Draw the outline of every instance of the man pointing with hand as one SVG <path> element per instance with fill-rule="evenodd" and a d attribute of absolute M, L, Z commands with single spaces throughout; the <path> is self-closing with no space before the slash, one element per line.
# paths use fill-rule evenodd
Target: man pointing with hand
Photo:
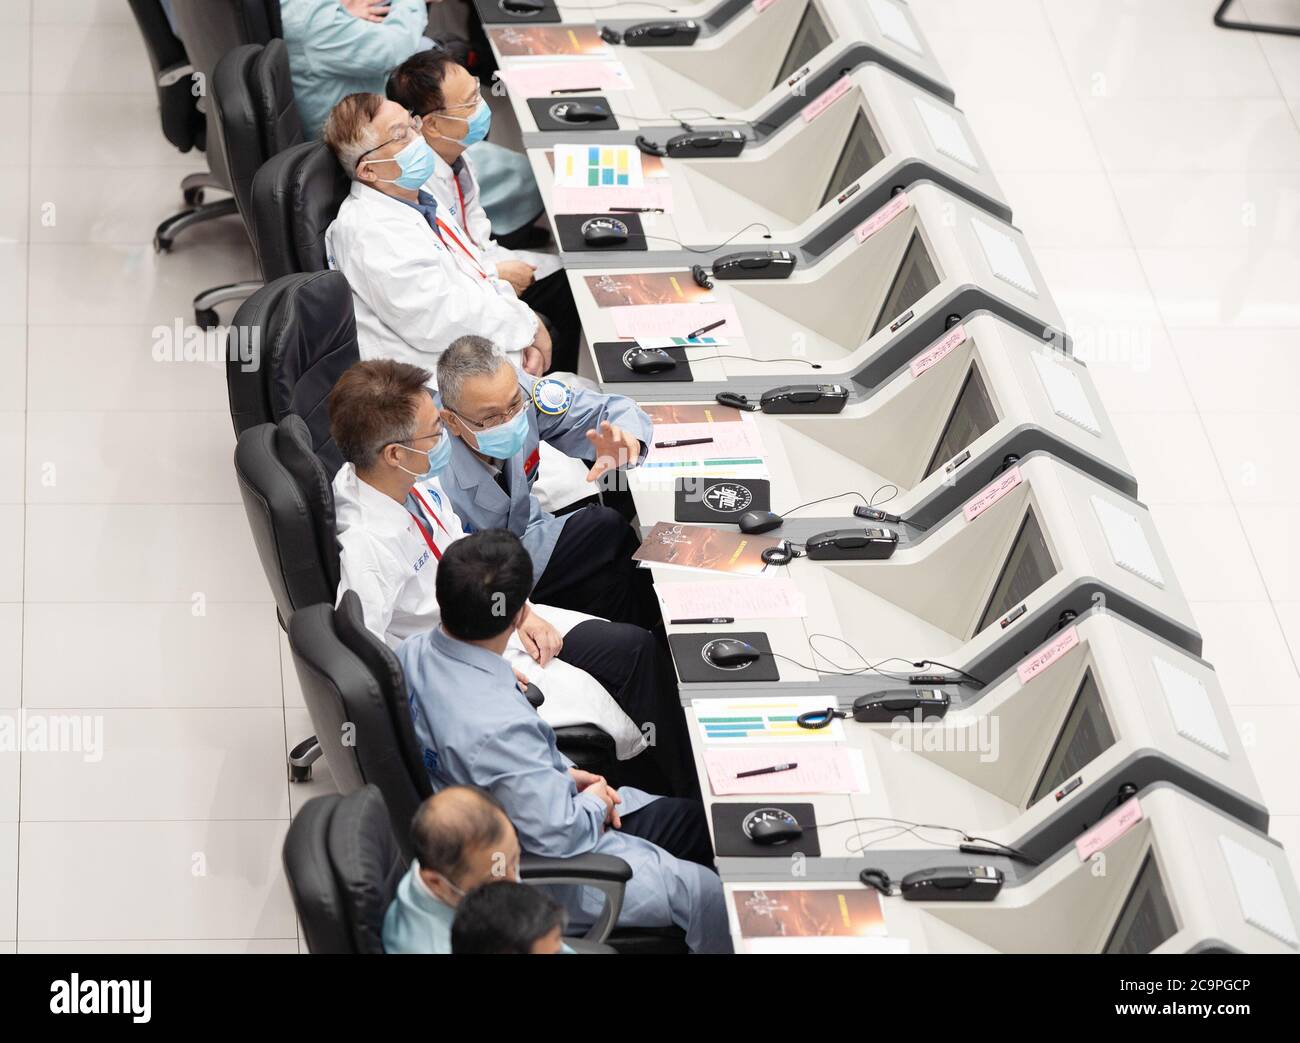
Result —
<path fill-rule="evenodd" d="M 589 506 L 560 517 L 544 512 L 531 490 L 537 478 L 543 440 L 566 455 L 589 462 L 588 481 L 595 482 L 609 471 L 642 463 L 652 435 L 652 421 L 627 397 L 598 394 L 549 377 L 539 380 L 517 369 L 501 351 L 482 337 L 465 336 L 451 344 L 438 360 L 437 379 L 445 426 L 456 438 L 442 484 L 467 532 L 506 528 L 520 538 L 534 562 L 534 600 L 650 627 L 659 620 L 649 576 L 630 559 L 641 541 L 619 512 L 603 506 Z"/>

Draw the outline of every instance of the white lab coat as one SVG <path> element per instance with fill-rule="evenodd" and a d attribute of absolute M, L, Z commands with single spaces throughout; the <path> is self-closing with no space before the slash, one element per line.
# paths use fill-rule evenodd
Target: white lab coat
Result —
<path fill-rule="evenodd" d="M 440 617 L 435 590 L 436 560 L 407 508 L 361 480 L 350 463 L 340 469 L 333 482 L 341 575 L 339 599 L 345 590 L 353 590 L 360 599 L 366 627 L 395 649 L 403 639 L 438 626 Z M 597 725 L 614 739 L 618 758 L 626 760 L 645 749 L 645 737 L 601 684 L 585 672 L 556 658 L 541 668 L 524 649 L 515 634 L 505 654 L 506 661 L 536 683 L 546 697 L 538 713 L 553 728 L 582 723 Z M 464 534 L 461 523 L 436 479 L 415 485 L 435 515 L 434 536 L 439 553 Z M 550 606 L 533 606 L 535 611 L 564 635 L 576 625 L 596 617 Z"/>
<path fill-rule="evenodd" d="M 421 212 L 403 201 L 355 181 L 324 237 L 329 266 L 343 273 L 352 289 L 360 355 L 363 360 L 389 358 L 435 370 L 439 354 L 460 336 L 475 335 L 489 339 L 519 364 L 522 351 L 536 338 L 538 319 L 534 312 L 516 296 L 512 287 L 495 275 L 495 267 L 455 224 L 450 226 L 461 246 L 447 233 L 440 239 Z"/>
<path fill-rule="evenodd" d="M 464 231 L 480 251 L 483 258 L 494 267 L 504 261 L 519 260 L 534 266 L 536 279 L 543 279 L 561 269 L 560 261 L 556 254 L 507 249 L 494 239 L 492 224 L 481 202 L 478 180 L 470 155 L 467 151 L 460 158 L 457 171 L 435 152 L 435 170 L 423 188 L 436 198 L 439 208 L 447 212 L 454 221 L 454 228 Z"/>

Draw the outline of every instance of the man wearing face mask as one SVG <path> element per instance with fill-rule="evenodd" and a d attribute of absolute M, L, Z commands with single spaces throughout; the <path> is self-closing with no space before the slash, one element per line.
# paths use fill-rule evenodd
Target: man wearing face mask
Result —
<path fill-rule="evenodd" d="M 361 358 L 391 358 L 432 369 L 439 354 L 460 335 L 490 336 L 526 372 L 539 376 L 551 368 L 552 342 L 547 328 L 536 312 L 520 299 L 461 226 L 423 186 L 433 174 L 438 159 L 424 137 L 422 123 L 400 105 L 375 94 L 353 94 L 336 104 L 325 124 L 324 139 L 353 183 L 325 237 L 328 264 L 345 275 L 352 290 Z"/>
<path fill-rule="evenodd" d="M 533 493 L 544 443 L 570 457 L 590 463 L 586 481 L 593 483 L 612 470 L 640 465 L 647 452 L 653 428 L 650 418 L 629 398 L 592 392 L 550 377 L 539 381 L 518 372 L 489 340 L 471 335 L 452 344 L 439 359 L 437 381 L 447 429 L 456 436 L 443 484 L 468 532 L 499 528 L 509 530 L 522 541 L 533 559 L 536 597 L 551 605 L 593 612 L 607 618 L 652 627 L 660 620 L 649 572 L 638 568 L 631 557 L 640 545 L 639 537 L 618 512 L 607 506 L 588 506 L 559 517 L 544 510 Z"/>
<path fill-rule="evenodd" d="M 482 204 L 476 166 L 465 149 L 487 136 L 492 113 L 482 96 L 479 81 L 444 51 L 415 54 L 391 73 L 387 86 L 387 96 L 421 118 L 424 135 L 436 155 L 433 174 L 423 187 L 475 245 L 501 278 L 509 282 L 523 301 L 550 321 L 555 371 L 576 372 L 581 323 L 568 281 L 554 255 L 517 252 L 502 247 L 494 237 L 492 224 Z"/>
<path fill-rule="evenodd" d="M 332 482 L 340 563 L 339 599 L 349 590 L 359 598 L 366 628 L 395 649 L 404 638 L 438 627 L 441 617 L 434 584 L 444 553 L 466 534 L 441 483 L 454 442 L 428 390 L 429 372 L 390 359 L 356 363 L 339 380 L 328 399 L 331 434 L 345 462 Z M 503 656 L 517 675 L 536 683 L 546 698 L 537 713 L 553 727 L 594 724 L 614 739 L 618 780 L 685 795 L 696 793 L 697 785 L 679 695 L 672 669 L 652 635 L 641 628 L 543 604 L 529 604 Z M 654 744 L 647 742 L 646 724 L 654 724 Z"/>

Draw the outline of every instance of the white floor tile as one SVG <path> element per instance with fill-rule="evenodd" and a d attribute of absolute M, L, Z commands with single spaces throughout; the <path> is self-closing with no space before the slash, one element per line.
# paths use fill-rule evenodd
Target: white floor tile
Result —
<path fill-rule="evenodd" d="M 181 153 L 163 137 L 156 95 L 152 93 L 113 94 L 82 93 L 78 94 L 37 94 L 30 97 L 31 125 L 31 165 L 37 167 L 73 165 L 92 168 L 172 166 L 178 170 L 178 178 L 186 172 L 207 170 L 206 159 L 200 151 Z M 70 150 L 70 142 L 75 142 L 75 150 Z"/>
<path fill-rule="evenodd" d="M 24 167 L 0 165 L 0 242 L 27 242 L 28 216 L 30 212 L 28 191 L 29 185 L 29 173 Z M 0 32 L 0 40 L 4 34 Z"/>
<path fill-rule="evenodd" d="M 1284 100 L 1280 98 L 1139 100 L 1108 98 L 1085 98 L 1080 102 L 1107 171 L 1194 170 L 1232 170 L 1287 171 L 1300 170 L 1300 132 Z"/>
<path fill-rule="evenodd" d="M 982 100 L 977 107 L 966 108 L 965 113 L 975 136 L 995 170 L 1009 169 L 1020 171 L 1057 172 L 1100 171 L 1101 161 L 1082 113 L 1074 105 L 1067 108 L 1057 101 L 1045 102 L 1035 98 L 1031 89 L 1027 97 Z M 1034 127 L 1033 133 L 1025 133 L 1026 127 Z"/>
<path fill-rule="evenodd" d="M 1149 509 L 1188 602 L 1215 601 L 1261 601 L 1267 598 L 1263 581 L 1242 528 L 1233 508 L 1225 506 L 1206 506 L 1191 512 L 1184 506 L 1154 505 Z"/>
<path fill-rule="evenodd" d="M 1263 251 L 1275 245 L 1294 242 L 1300 232 L 1300 187 L 1294 173 L 1270 171 L 1167 171 L 1113 172 L 1110 178 L 1135 246 L 1152 248 L 1225 247 Z"/>
<path fill-rule="evenodd" d="M 287 819 L 289 811 L 284 754 L 284 720 L 282 710 L 96 709 L 60 708 L 28 711 L 49 720 L 49 727 L 80 731 L 81 739 L 69 752 L 23 752 L 22 818 L 23 822 L 89 820 Z"/>
<path fill-rule="evenodd" d="M 27 954 L 295 954 L 299 952 L 297 935 L 283 939 L 196 939 L 68 940 L 53 942 L 24 941 L 17 944 L 17 952 Z"/>
<path fill-rule="evenodd" d="M 228 602 L 271 603 L 271 595 L 257 556 L 242 505 L 162 506 L 147 505 L 103 506 L 32 505 L 28 509 L 29 526 L 26 565 L 26 586 L 28 602 L 162 601 L 167 602 Z M 90 547 L 85 546 L 87 532 L 97 534 Z"/>
<path fill-rule="evenodd" d="M 1275 603 L 1275 609 L 1289 648 L 1294 659 L 1300 663 L 1300 601 Z"/>
<path fill-rule="evenodd" d="M 1270 816 L 1269 834 L 1285 848 L 1294 878 L 1300 881 L 1300 815 L 1279 815 L 1275 813 Z"/>
<path fill-rule="evenodd" d="M 287 821 L 191 822 L 27 822 L 21 826 L 19 940 L 102 939 L 215 939 L 284 938 L 294 936 L 294 913 L 281 867 L 281 851 Z M 95 872 L 87 874 L 84 861 L 69 855 L 78 852 L 93 852 Z"/>
<path fill-rule="evenodd" d="M 279 654 L 274 629 L 274 608 L 268 604 L 208 603 L 200 616 L 189 601 L 177 604 L 28 604 L 23 618 L 24 650 L 24 705 L 38 708 L 74 704 L 80 707 L 277 708 L 282 705 Z M 76 641 L 76 656 L 68 655 L 70 641 Z"/>
<path fill-rule="evenodd" d="M 27 415 L 27 491 L 29 503 L 153 503 L 241 503 L 232 462 L 235 440 L 228 412 L 116 412 L 109 413 L 63 412 L 32 412 Z"/>
<path fill-rule="evenodd" d="M 12 324 L 0 324 L 0 372 L 6 376 L 0 383 L 0 410 L 21 410 L 25 408 L 26 396 L 25 377 L 27 346 L 26 327 Z"/>
<path fill-rule="evenodd" d="M 24 720 L 19 710 L 0 710 L 0 719 L 5 722 L 6 741 L 0 752 L 0 823 L 20 821 L 20 793 L 19 784 L 21 759 L 27 755 L 18 751 L 17 745 L 23 733 Z"/>
<path fill-rule="evenodd" d="M 1264 803 L 1272 815 L 1300 815 L 1300 793 L 1294 785 L 1295 737 L 1300 731 L 1300 705 L 1286 706 L 1232 706 L 1230 710 L 1246 749 L 1250 762 L 1264 795 Z"/>
<path fill-rule="evenodd" d="M 1084 249 L 1120 249 L 1130 247 L 1129 234 L 1106 175 L 1097 171 L 1057 172 L 1046 178 L 1041 172 L 999 170 L 997 178 L 1014 211 L 1014 223 L 1023 231 L 1035 250 L 1047 248 Z"/>
<path fill-rule="evenodd" d="M 21 601 L 23 597 L 24 579 L 23 571 L 24 510 L 21 505 L 0 505 L 0 603 Z"/>
<path fill-rule="evenodd" d="M 21 702 L 23 662 L 23 606 L 16 603 L 0 603 L 0 709 L 17 708 Z"/>
<path fill-rule="evenodd" d="M 0 92 L 6 93 L 25 94 L 29 87 L 30 75 L 30 45 L 27 32 L 19 31 L 0 32 Z"/>
<path fill-rule="evenodd" d="M 1269 596 L 1276 601 L 1300 601 L 1300 550 L 1296 542 L 1300 527 L 1300 505 L 1280 505 L 1240 504 L 1238 510 L 1248 541 L 1264 577 Z"/>
<path fill-rule="evenodd" d="M 4 4 L 0 6 L 0 25 L 11 26 L 27 26 L 31 20 L 31 0 L 9 0 Z"/>
<path fill-rule="evenodd" d="M 1011 26 L 960 28 L 949 25 L 927 32 L 926 37 L 956 93 L 958 105 L 964 109 L 980 109 L 992 100 L 1004 98 L 1015 100 L 1031 97 L 1065 106 L 1072 102 L 1070 78 L 1062 68 L 1050 29 L 1043 20 L 1031 18 Z M 1020 57 L 1016 62 L 989 63 L 988 54 L 1009 47 Z"/>
<path fill-rule="evenodd" d="M 1294 413 L 1298 406 L 1288 390 L 1300 386 L 1300 332 L 1290 329 L 1174 328 L 1169 334 L 1196 406 L 1205 413 L 1248 413 L 1261 414 Z"/>
<path fill-rule="evenodd" d="M 1221 504 L 1227 501 L 1227 490 L 1218 472 L 1216 461 L 1198 415 L 1191 413 L 1170 413 L 1148 414 L 1113 413 L 1111 419 L 1139 482 L 1139 498 L 1149 504 Z"/>
<path fill-rule="evenodd" d="M 1181 0 L 1091 0 L 1086 4 L 1065 0 L 1046 0 L 1045 9 L 1079 96 L 1117 98 L 1255 98 L 1276 96 L 1277 87 L 1255 41 L 1248 35 L 1216 30 L 1203 6 Z"/>
<path fill-rule="evenodd" d="M 19 827 L 17 822 L 1 822 L 0 827 L 0 939 L 16 939 L 16 925 L 18 865 L 18 833 Z"/>
<path fill-rule="evenodd" d="M 27 322 L 28 283 L 28 245 L 24 243 L 0 242 L 0 307 L 8 322 Z"/>
<path fill-rule="evenodd" d="M 1232 705 L 1300 705 L 1300 675 L 1297 671 L 1296 660 L 1288 646 L 1272 605 L 1266 602 L 1199 602 L 1192 605 L 1194 617 L 1204 640 L 1203 657 L 1216 668 L 1227 702 Z"/>
<path fill-rule="evenodd" d="M 1193 249 L 1141 249 L 1139 253 L 1166 326 L 1300 327 L 1300 300 L 1291 290 L 1300 283 L 1300 258 L 1292 248 L 1269 247 L 1264 249 L 1197 248 Z"/>
<path fill-rule="evenodd" d="M 1204 424 L 1231 497 L 1235 502 L 1286 505 L 1300 504 L 1300 470 L 1293 443 L 1296 431 L 1300 429 L 1300 411 L 1291 414 L 1209 413 L 1203 415 Z"/>
<path fill-rule="evenodd" d="M 0 167 L 19 167 L 26 169 L 29 165 L 30 131 L 29 98 L 22 94 L 0 94 L 0 126 L 4 126 L 6 147 L 0 151 Z"/>
<path fill-rule="evenodd" d="M 42 196 L 53 204 L 53 212 L 34 207 L 30 211 L 30 228 L 24 232 L 36 243 L 56 243 L 152 244 L 157 225 L 185 208 L 181 187 L 182 172 L 174 166 L 141 166 L 101 169 L 93 179 L 87 179 L 83 167 L 34 166 L 31 177 Z M 176 237 L 174 251 L 203 249 L 206 243 L 217 241 L 237 245 L 247 243 L 247 236 L 240 218 L 224 217 L 187 230 Z M 204 198 L 213 201 L 226 197 L 215 189 Z"/>
<path fill-rule="evenodd" d="M 1273 34 L 1251 34 L 1262 51 L 1282 93 L 1289 98 L 1300 99 L 1300 38 Z M 1238 21 L 1281 26 L 1300 26 L 1300 16 L 1291 0 L 1238 0 L 1230 15 Z"/>
<path fill-rule="evenodd" d="M 34 0 L 30 18 L 34 25 L 57 23 L 74 25 L 91 23 L 96 24 L 116 23 L 123 24 L 134 24 L 129 6 L 114 0 Z"/>
<path fill-rule="evenodd" d="M 32 57 L 31 91 L 35 94 L 73 94 L 86 91 L 88 83 L 104 94 L 137 93 L 154 96 L 156 90 L 147 52 L 141 33 L 133 18 L 121 23 L 77 26 L 41 24 L 32 27 L 30 44 Z"/>
<path fill-rule="evenodd" d="M 219 285 L 257 278 L 249 245 L 215 241 L 198 244 L 179 240 L 170 254 L 158 255 L 147 245 L 106 245 L 30 244 L 30 321 L 34 324 L 136 324 L 142 315 L 156 316 L 159 324 L 169 326 L 178 318 L 187 323 L 194 322 L 193 297 L 202 291 Z"/>
<path fill-rule="evenodd" d="M 27 408 L 36 411 L 85 410 L 227 411 L 229 407 L 224 362 L 224 339 L 214 336 L 187 356 L 183 346 L 194 330 L 192 317 L 185 317 L 179 339 L 172 324 L 160 322 L 157 326 L 52 325 L 31 327 Z M 174 350 L 179 340 L 181 352 Z"/>
<path fill-rule="evenodd" d="M 0 503 L 19 504 L 23 499 L 23 455 L 26 415 L 19 411 L 2 411 L 0 415 Z"/>

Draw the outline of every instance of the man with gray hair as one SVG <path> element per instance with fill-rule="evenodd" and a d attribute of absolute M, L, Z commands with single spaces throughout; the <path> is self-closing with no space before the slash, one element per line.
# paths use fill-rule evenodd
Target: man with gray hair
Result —
<path fill-rule="evenodd" d="M 593 483 L 610 470 L 637 465 L 644 460 L 654 428 L 648 416 L 629 398 L 590 391 L 550 377 L 539 380 L 517 370 L 495 345 L 482 337 L 469 336 L 455 341 L 439 358 L 437 380 L 446 429 L 455 436 L 443 484 L 467 532 L 497 528 L 508 529 L 522 541 L 534 562 L 534 596 L 559 607 L 592 612 L 610 619 L 654 627 L 660 619 L 648 573 L 631 559 L 641 542 L 621 514 L 606 506 L 589 506 L 559 517 L 543 510 L 532 490 L 539 470 L 541 442 L 590 465 L 586 480 Z"/>
<path fill-rule="evenodd" d="M 362 359 L 389 358 L 432 369 L 439 354 L 456 338 L 470 333 L 492 338 L 524 371 L 539 377 L 551 367 L 552 342 L 545 321 L 524 302 L 454 219 L 439 208 L 434 197 L 422 188 L 435 170 L 435 157 L 421 130 L 421 123 L 400 105 L 377 94 L 352 94 L 337 103 L 326 121 L 323 137 L 352 183 L 351 188 L 324 237 L 329 266 L 344 273 L 353 294 L 359 349 Z"/>

